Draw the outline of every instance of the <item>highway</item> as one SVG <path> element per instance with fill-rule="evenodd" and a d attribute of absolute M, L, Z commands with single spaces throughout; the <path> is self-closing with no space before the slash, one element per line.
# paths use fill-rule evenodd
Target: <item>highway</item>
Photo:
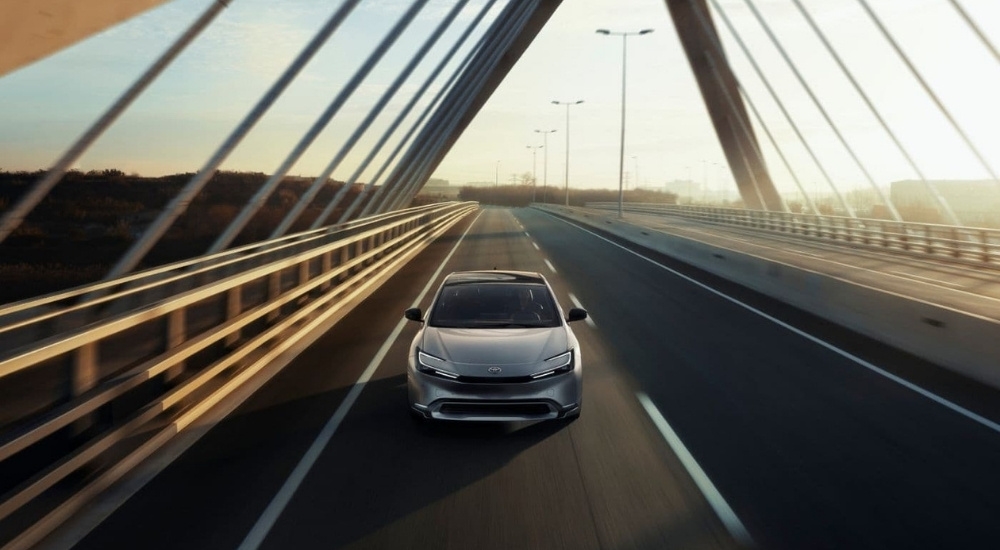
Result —
<path fill-rule="evenodd" d="M 1000 538 L 1000 436 L 997 392 L 940 372 L 937 368 L 698 271 L 623 246 L 538 210 L 485 208 L 437 241 L 233 413 L 175 459 L 160 459 L 161 472 L 127 499 L 98 503 L 52 542 L 84 548 L 739 548 L 968 548 L 992 545 Z M 575 323 L 584 359 L 584 408 L 580 420 L 526 425 L 415 425 L 407 415 L 404 354 L 417 326 L 408 322 L 394 338 L 403 310 L 417 302 L 425 309 L 440 278 L 449 271 L 494 268 L 539 271 L 550 279 L 564 310 L 578 302 L 590 312 L 594 323 Z M 915 381 L 938 400 L 914 391 L 870 367 Z M 676 439 L 664 437 L 664 424 Z"/>

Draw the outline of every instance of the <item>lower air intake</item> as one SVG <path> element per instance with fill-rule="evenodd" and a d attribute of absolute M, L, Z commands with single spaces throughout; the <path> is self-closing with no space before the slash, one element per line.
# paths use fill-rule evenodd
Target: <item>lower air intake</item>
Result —
<path fill-rule="evenodd" d="M 505 416 L 544 416 L 549 414 L 553 411 L 548 405 L 541 403 L 482 404 L 474 403 L 445 403 L 440 408 L 440 413 L 447 415 Z"/>

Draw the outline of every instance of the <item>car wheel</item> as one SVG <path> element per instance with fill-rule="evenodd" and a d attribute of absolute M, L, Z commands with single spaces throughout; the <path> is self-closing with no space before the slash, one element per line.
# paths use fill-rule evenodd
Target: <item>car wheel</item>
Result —
<path fill-rule="evenodd" d="M 410 412 L 410 417 L 413 422 L 417 425 L 425 425 L 430 421 L 427 417 L 411 408 L 409 412 Z"/>

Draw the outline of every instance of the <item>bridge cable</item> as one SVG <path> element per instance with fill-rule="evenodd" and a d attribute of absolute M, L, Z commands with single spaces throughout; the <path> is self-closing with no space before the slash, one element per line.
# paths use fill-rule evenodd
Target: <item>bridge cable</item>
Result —
<path fill-rule="evenodd" d="M 278 168 L 259 189 L 239 214 L 209 248 L 207 254 L 218 252 L 226 248 L 239 234 L 250 220 L 259 210 L 291 169 L 326 127 L 374 65 L 372 59 L 383 54 L 411 20 L 404 19 L 394 27 L 368 60 L 355 74 L 349 82 L 333 100 L 303 136 Z"/>
<path fill-rule="evenodd" d="M 140 238 L 105 276 L 105 280 L 113 279 L 129 271 L 135 267 L 175 220 L 185 211 L 193 199 L 207 183 L 221 164 L 249 132 L 305 66 L 339 27 L 361 0 L 345 0 L 337 10 L 305 47 L 228 137 L 200 171 L 191 179 Z"/>
<path fill-rule="evenodd" d="M 788 54 L 782 43 L 773 32 L 770 26 L 758 10 L 753 0 L 743 0 L 747 5 L 789 68 L 808 95 L 844 148 L 848 153 L 876 193 L 886 206 L 895 221 L 900 222 L 902 218 L 892 201 L 886 196 L 843 135 L 840 130 L 801 73 L 796 64 Z"/>
<path fill-rule="evenodd" d="M 803 146 L 832 190 L 844 210 L 853 218 L 857 217 L 856 213 L 847 202 L 839 190 L 834 184 L 827 171 L 791 116 L 783 102 L 758 64 L 755 58 L 730 20 L 716 0 L 711 0 L 714 7 L 755 71 L 762 82 L 797 136 Z"/>
<path fill-rule="evenodd" d="M 386 159 L 369 183 L 373 185 L 379 181 L 383 174 L 394 162 L 398 156 L 409 143 L 411 138 L 422 126 L 424 122 L 437 108 L 445 95 L 452 87 L 467 66 L 488 40 L 490 34 L 485 34 L 473 49 L 469 51 L 465 59 L 461 62 L 453 73 L 428 104 L 422 113 L 399 142 L 394 150 Z M 358 217 L 362 218 L 367 217 L 384 192 L 389 189 L 392 185 L 379 185 L 370 199 L 365 205 Z"/>
<path fill-rule="evenodd" d="M 466 5 L 469 0 L 459 0 L 428 38 L 403 70 L 386 90 L 366 117 L 356 129 L 344 147 L 352 148 L 367 130 L 386 105 L 425 57 Z M 353 182 L 349 184 L 346 180 L 333 198 L 311 224 L 310 229 L 316 229 L 322 226 L 342 200 L 346 194 L 353 186 Z"/>
<path fill-rule="evenodd" d="M 91 126 L 35 184 L 21 197 L 17 203 L 0 218 L 0 242 L 6 239 L 23 221 L 28 214 L 48 193 L 61 179 L 66 172 L 173 61 L 233 0 L 213 0 L 208 8 L 185 31 Z"/>
<path fill-rule="evenodd" d="M 988 173 L 993 182 L 1000 188 L 1000 179 L 996 172 L 949 111 L 890 33 L 879 18 L 870 7 L 866 0 L 858 0 L 858 1 L 880 31 L 883 36 L 908 68 L 914 77 L 962 139 L 981 165 Z"/>
<path fill-rule="evenodd" d="M 327 112 L 336 113 L 356 90 L 414 19 L 419 11 L 425 6 L 428 0 L 414 0 L 408 9 L 356 72 L 334 100 Z M 331 174 L 347 154 L 348 148 L 346 143 L 321 173 L 315 179 L 284 218 L 271 233 L 268 239 L 273 239 L 284 235 L 292 226 L 302 213 L 312 202 L 321 189 L 326 185 Z"/>
<path fill-rule="evenodd" d="M 407 145 L 412 148 L 414 142 L 410 140 L 418 130 L 422 129 L 425 122 L 442 105 L 445 95 L 449 92 L 479 52 L 484 50 L 492 37 L 492 27 L 481 38 L 475 47 L 469 51 L 467 55 L 446 82 L 438 91 L 435 96 L 428 104 L 418 119 L 399 142 L 394 150 L 385 161 L 377 172 L 376 177 L 372 178 L 373 182 L 378 181 L 386 170 L 391 166 L 396 169 L 399 164 L 393 165 L 394 161 Z M 382 203 L 382 196 L 386 191 L 393 192 L 395 182 L 391 180 L 385 185 L 380 185 L 371 198 L 365 205 L 358 217 L 362 218 L 372 213 L 376 205 Z M 512 9 L 513 0 L 504 9 Z M 494 20 L 494 25 L 498 24 L 501 19 Z M 412 151 L 407 149 L 404 158 Z"/>
<path fill-rule="evenodd" d="M 439 76 L 492 8 L 498 0 L 488 0 L 481 10 L 437 66 L 427 78 L 421 87 L 396 118 L 367 156 L 345 183 L 345 185 L 354 185 L 367 168 L 412 110 L 418 101 L 423 98 L 430 86 Z M 368 182 L 336 222 L 338 224 L 346 222 L 368 195 L 388 165 L 387 162 Z M 470 52 L 470 58 L 477 51 L 478 47 L 474 47 Z M 442 90 L 451 86 L 449 82 Z M 466 63 L 459 65 L 460 70 Z M 455 76 L 460 73 L 456 71 Z"/>
<path fill-rule="evenodd" d="M 374 197 L 366 206 L 362 216 L 366 213 L 380 213 L 394 209 L 399 197 L 403 195 L 412 182 L 403 175 L 410 175 L 433 150 L 432 139 L 442 127 L 441 117 L 446 117 L 457 109 L 464 108 L 459 103 L 464 90 L 468 89 L 470 76 L 479 74 L 493 69 L 483 67 L 481 59 L 485 57 L 490 58 L 496 51 L 499 37 L 510 28 L 513 18 L 522 14 L 528 9 L 523 2 L 510 1 L 483 37 L 478 51 L 469 52 L 469 56 L 460 72 L 456 76 L 450 89 L 441 89 L 434 101 L 439 103 L 436 109 L 428 109 L 424 114 L 427 121 L 414 125 L 413 131 L 421 124 L 419 135 L 412 139 L 403 157 L 395 166 L 385 185 L 379 188 L 387 190 L 377 202 Z M 476 65 L 477 59 L 481 65 Z"/>
<path fill-rule="evenodd" d="M 278 168 L 258 190 L 236 218 L 232 221 L 223 233 L 219 236 L 206 253 L 211 254 L 225 249 L 236 238 L 253 216 L 257 213 L 294 165 L 301 157 L 337 113 L 347 99 L 343 92 L 334 99 L 301 139 Z"/>
<path fill-rule="evenodd" d="M 948 0 L 951 4 L 958 12 L 962 18 L 973 31 L 987 49 L 994 57 L 1000 63 L 1000 53 L 977 24 L 973 20 L 962 6 L 955 0 Z"/>
<path fill-rule="evenodd" d="M 915 161 L 890 127 L 840 56 L 800 0 L 792 0 L 807 22 L 813 30 L 866 105 L 908 163 L 921 180 L 950 223 L 957 226 L 962 226 L 961 222 L 946 200 L 940 193 L 936 186 L 928 180 Z"/>
<path fill-rule="evenodd" d="M 507 24 L 508 30 L 500 30 L 500 37 L 491 52 L 481 53 L 489 56 L 483 63 L 486 70 L 479 70 L 468 79 L 463 78 L 451 95 L 445 102 L 449 107 L 448 111 L 435 113 L 438 121 L 433 120 L 428 123 L 417 142 L 423 145 L 421 154 L 415 155 L 422 160 L 418 163 L 403 163 L 408 167 L 409 177 L 401 176 L 400 180 L 404 185 L 393 202 L 385 201 L 378 212 L 385 212 L 385 205 L 391 205 L 391 209 L 396 209 L 409 202 L 426 180 L 432 159 L 440 153 L 448 137 L 469 109 L 473 101 L 512 44 L 520 34 L 532 14 L 537 10 L 538 0 L 527 2 L 518 2 L 521 13 L 512 13 L 508 20 L 513 19 L 512 24 Z"/>
<path fill-rule="evenodd" d="M 767 123 L 758 110 L 752 98 L 743 87 L 737 76 L 733 73 L 733 78 L 743 99 L 749 107 L 755 118 L 769 140 L 812 212 L 818 214 L 819 212 L 813 200 L 806 191 L 797 174 L 785 156 L 777 141 L 772 134 Z M 726 59 L 725 53 L 703 12 L 698 6 L 694 5 L 693 10 L 706 35 L 711 38 L 711 44 L 722 59 Z M 727 88 L 723 84 L 721 77 L 710 56 L 706 55 L 718 84 L 724 93 L 731 107 L 737 102 L 731 96 Z M 782 202 L 784 210 L 788 211 L 787 204 L 779 192 L 778 197 Z M 755 150 L 763 162 L 763 155 L 758 145 Z M 750 142 L 756 144 L 756 139 Z M 749 134 L 749 129 L 744 130 Z"/>

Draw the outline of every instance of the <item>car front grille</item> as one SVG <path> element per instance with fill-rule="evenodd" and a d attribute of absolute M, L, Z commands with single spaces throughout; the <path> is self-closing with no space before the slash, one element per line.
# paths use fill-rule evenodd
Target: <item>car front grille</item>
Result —
<path fill-rule="evenodd" d="M 548 415 L 555 411 L 546 403 L 479 403 L 453 402 L 442 404 L 439 410 L 441 414 L 450 415 L 509 416 L 539 417 Z"/>

